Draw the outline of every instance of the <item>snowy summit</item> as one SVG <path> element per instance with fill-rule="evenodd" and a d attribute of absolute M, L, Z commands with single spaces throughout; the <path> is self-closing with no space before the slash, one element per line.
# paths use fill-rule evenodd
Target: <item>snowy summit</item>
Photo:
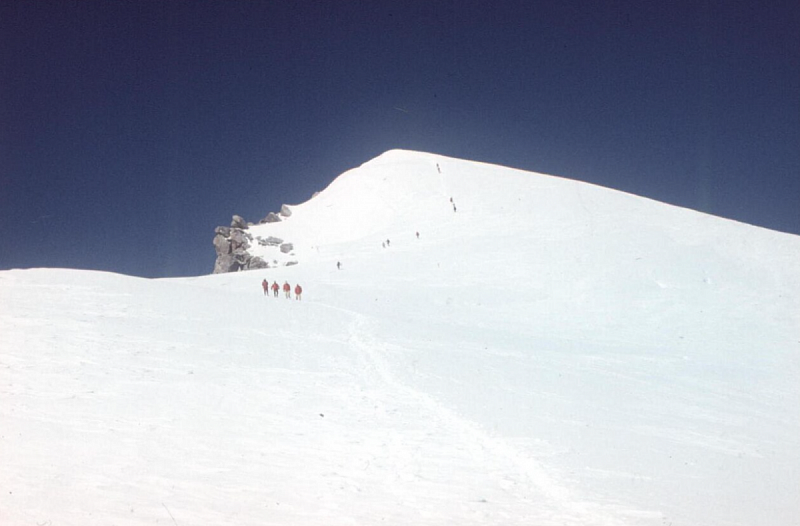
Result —
<path fill-rule="evenodd" d="M 192 278 L 149 280 L 99 272 L 41 268 L 0 272 L 0 520 L 3 524 L 386 525 L 713 525 L 768 526 L 797 524 L 800 508 L 800 238 L 570 180 L 430 154 L 394 150 L 339 176 L 322 192 L 274 222 L 247 227 L 248 252 L 270 268 Z M 262 292 L 262 281 L 303 286 L 302 300 Z"/>

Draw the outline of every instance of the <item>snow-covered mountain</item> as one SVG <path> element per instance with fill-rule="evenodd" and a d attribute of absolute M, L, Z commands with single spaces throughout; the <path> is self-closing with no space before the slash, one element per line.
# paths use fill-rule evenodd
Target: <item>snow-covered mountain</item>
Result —
<path fill-rule="evenodd" d="M 576 181 L 422 153 L 391 151 L 343 175 L 283 221 L 248 228 L 251 236 L 291 241 L 291 254 L 254 243 L 250 251 L 267 261 L 292 257 L 298 265 L 185 279 L 147 280 L 99 272 L 47 269 L 0 271 L 0 524 L 297 524 L 743 525 L 792 525 L 800 518 L 800 238 L 698 213 Z M 260 282 L 302 283 L 303 301 L 263 296 Z"/>

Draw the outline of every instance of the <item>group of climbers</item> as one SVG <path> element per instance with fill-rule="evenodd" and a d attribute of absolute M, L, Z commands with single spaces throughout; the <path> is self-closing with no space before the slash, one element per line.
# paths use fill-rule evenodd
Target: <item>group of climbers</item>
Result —
<path fill-rule="evenodd" d="M 268 280 L 264 279 L 262 282 L 262 287 L 265 297 L 269 294 L 270 287 L 273 292 L 274 297 L 278 297 L 278 294 L 281 287 L 276 281 L 270 286 Z M 287 299 L 291 299 L 291 286 L 286 280 L 282 287 L 283 290 Z M 302 288 L 299 283 L 294 287 L 295 299 L 297 300 L 301 300 Z"/>
<path fill-rule="evenodd" d="M 270 286 L 269 282 L 265 279 L 262 282 L 263 291 L 265 296 L 269 294 L 270 287 L 273 292 L 274 297 L 277 297 L 281 287 L 276 281 Z M 291 299 L 291 286 L 286 280 L 282 287 L 283 290 L 287 299 Z M 294 289 L 296 300 L 301 300 L 302 288 L 298 283 Z M 381 243 L 384 248 L 390 247 L 390 240 L 387 239 Z M 450 196 L 450 202 L 452 205 L 454 213 L 456 211 L 456 205 L 453 198 Z M 337 269 L 341 270 L 341 262 L 337 261 L 336 265 Z M 418 240 L 420 236 L 418 231 L 414 233 Z M 437 169 L 441 174 L 441 171 L 437 163 Z"/>
<path fill-rule="evenodd" d="M 382 241 L 382 246 L 384 249 L 391 246 L 390 244 L 390 240 L 388 239 L 384 241 Z M 416 231 L 415 234 L 416 238 L 419 239 L 420 235 L 418 231 Z M 337 261 L 337 268 L 341 269 L 341 263 Z"/>

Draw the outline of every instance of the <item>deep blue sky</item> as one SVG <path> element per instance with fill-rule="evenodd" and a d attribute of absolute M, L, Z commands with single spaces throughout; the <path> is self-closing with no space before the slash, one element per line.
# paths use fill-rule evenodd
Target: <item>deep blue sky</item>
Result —
<path fill-rule="evenodd" d="M 762 2 L 522 1 L 353 1 L 331 2 L 253 1 L 4 1 L 0 11 L 0 268 L 53 266 L 99 269 L 150 277 L 209 274 L 214 263 L 213 228 L 237 213 L 254 222 L 285 203 L 303 202 L 341 173 L 393 148 L 415 149 L 570 177 L 774 229 L 800 234 L 800 3 L 796 0 Z"/>

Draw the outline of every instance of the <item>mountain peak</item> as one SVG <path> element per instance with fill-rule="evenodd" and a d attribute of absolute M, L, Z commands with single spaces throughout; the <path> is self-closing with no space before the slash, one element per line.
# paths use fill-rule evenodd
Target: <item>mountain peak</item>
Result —
<path fill-rule="evenodd" d="M 544 246 L 556 243 L 574 243 L 585 251 L 601 242 L 599 257 L 606 258 L 610 250 L 618 250 L 612 257 L 621 257 L 628 253 L 668 248 L 680 249 L 688 244 L 702 243 L 725 251 L 732 238 L 752 236 L 753 227 L 591 184 L 495 165 L 406 150 L 390 150 L 369 161 L 336 177 L 329 186 L 305 203 L 283 207 L 281 214 L 272 214 L 260 224 L 216 234 L 214 242 L 219 257 L 233 262 L 231 271 L 248 266 L 236 264 L 235 251 L 239 249 L 239 259 L 255 257 L 270 267 L 301 264 L 315 259 L 321 251 L 355 251 L 353 243 L 380 248 L 382 240 L 419 231 L 435 232 L 450 239 L 471 239 L 480 233 L 498 251 L 514 255 L 516 247 L 530 242 Z M 648 246 L 650 238 L 664 240 L 657 248 Z M 717 235 L 721 228 L 727 235 L 724 241 Z"/>

